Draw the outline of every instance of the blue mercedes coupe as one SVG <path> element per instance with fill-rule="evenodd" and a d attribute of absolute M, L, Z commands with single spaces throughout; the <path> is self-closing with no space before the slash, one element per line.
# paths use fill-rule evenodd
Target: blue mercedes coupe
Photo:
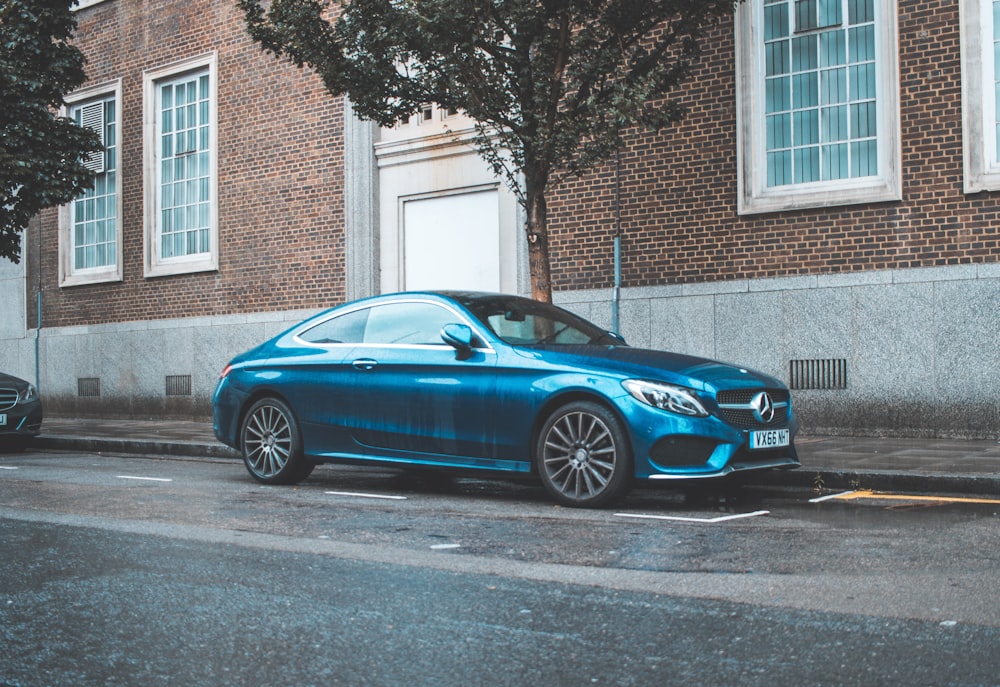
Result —
<path fill-rule="evenodd" d="M 799 466 L 793 440 L 797 427 L 788 389 L 780 380 L 743 367 L 668 352 L 631 348 L 619 337 L 559 307 L 516 296 L 484 293 L 436 292 L 378 296 L 326 310 L 232 360 L 222 373 L 213 397 L 215 436 L 240 452 L 251 476 L 267 484 L 290 484 L 305 479 L 317 464 L 327 462 L 372 463 L 453 470 L 535 474 L 556 501 L 567 506 L 602 507 L 621 499 L 637 480 L 681 480 L 715 478 L 756 470 Z"/>

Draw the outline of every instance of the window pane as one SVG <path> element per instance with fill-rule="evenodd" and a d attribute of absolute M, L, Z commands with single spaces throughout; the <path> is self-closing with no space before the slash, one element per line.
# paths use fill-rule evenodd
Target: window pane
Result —
<path fill-rule="evenodd" d="M 852 25 L 874 21 L 874 0 L 848 0 L 848 22 Z"/>
<path fill-rule="evenodd" d="M 850 51 L 848 52 L 851 62 L 864 62 L 875 59 L 875 26 L 868 24 L 851 30 L 850 35 Z"/>
<path fill-rule="evenodd" d="M 818 38 L 815 34 L 802 37 L 797 37 L 792 42 L 792 67 L 793 71 L 803 71 L 817 68 L 818 64 Z"/>
<path fill-rule="evenodd" d="M 444 325 L 455 321 L 456 317 L 449 311 L 437 305 L 424 303 L 401 303 L 373 307 L 369 315 L 364 339 L 364 343 L 393 344 L 444 344 L 439 332 Z"/>
<path fill-rule="evenodd" d="M 363 341 L 364 333 L 370 309 L 362 309 L 345 314 L 326 321 L 302 333 L 300 337 L 306 341 L 314 343 L 359 343 Z"/>
<path fill-rule="evenodd" d="M 825 67 L 845 64 L 847 60 L 845 31 L 826 31 L 819 35 L 820 51 L 820 65 Z"/>
<path fill-rule="evenodd" d="M 795 126 L 795 138 L 794 142 L 796 146 L 819 143 L 819 111 L 815 109 L 796 112 L 794 116 Z"/>
<path fill-rule="evenodd" d="M 783 111 L 790 109 L 791 103 L 791 80 L 787 77 L 766 80 L 766 109 L 767 113 L 771 113 Z"/>
<path fill-rule="evenodd" d="M 818 75 L 815 71 L 793 76 L 792 88 L 793 92 L 792 105 L 793 109 L 815 106 L 819 104 L 819 90 Z"/>
<path fill-rule="evenodd" d="M 840 0 L 795 0 L 796 30 L 801 32 L 830 26 L 839 26 L 842 22 L 841 15 L 842 9 Z"/>
<path fill-rule="evenodd" d="M 790 69 L 790 50 L 789 41 L 785 40 L 768 43 L 765 49 L 766 67 L 766 75 L 770 76 L 789 73 Z"/>
<path fill-rule="evenodd" d="M 796 31 L 806 31 L 818 27 L 818 4 L 817 0 L 796 0 L 795 5 L 795 23 Z"/>
<path fill-rule="evenodd" d="M 845 105 L 840 107 L 823 108 L 821 112 L 821 123 L 822 141 L 827 142 L 846 140 L 848 137 L 848 109 Z"/>
<path fill-rule="evenodd" d="M 833 69 L 820 72 L 822 88 L 822 104 L 833 104 L 846 102 L 848 98 L 848 73 L 847 69 Z"/>
<path fill-rule="evenodd" d="M 765 7 L 764 13 L 765 35 L 764 39 L 768 41 L 778 38 L 787 37 L 789 34 L 788 10 L 786 4 L 778 4 Z"/>
<path fill-rule="evenodd" d="M 862 65 L 850 67 L 849 71 L 850 91 L 850 100 L 857 100 L 874 99 L 876 96 L 876 89 L 875 66 L 874 62 Z"/>
<path fill-rule="evenodd" d="M 875 59 L 875 37 L 874 26 L 869 24 L 861 27 L 850 29 L 849 36 L 849 50 L 848 54 L 850 62 L 863 62 Z"/>
<path fill-rule="evenodd" d="M 818 146 L 812 147 L 800 148 L 795 151 L 795 183 L 805 183 L 820 180 L 820 150 Z"/>
<path fill-rule="evenodd" d="M 791 147 L 792 143 L 791 128 L 791 118 L 789 114 L 774 115 L 767 118 L 767 139 L 766 144 L 768 150 Z"/>
<path fill-rule="evenodd" d="M 792 183 L 791 172 L 791 152 L 789 151 L 774 153 L 768 153 L 767 158 L 767 182 L 768 186 L 778 186 Z"/>
<path fill-rule="evenodd" d="M 876 136 L 876 110 L 874 102 L 870 101 L 851 105 L 851 124 L 850 137 L 853 139 L 872 137 Z"/>
<path fill-rule="evenodd" d="M 848 155 L 849 146 L 846 144 L 839 144 L 830 146 L 823 146 L 823 180 L 830 180 L 846 178 L 849 176 Z"/>
<path fill-rule="evenodd" d="M 868 140 L 850 144 L 852 148 L 851 156 L 852 164 L 851 177 L 857 177 L 871 176 L 878 174 L 877 163 L 877 145 L 875 140 Z"/>

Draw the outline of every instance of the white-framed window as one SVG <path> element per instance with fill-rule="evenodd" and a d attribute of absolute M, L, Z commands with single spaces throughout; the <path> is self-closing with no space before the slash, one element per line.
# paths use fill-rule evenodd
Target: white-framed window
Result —
<path fill-rule="evenodd" d="M 76 0 L 74 4 L 71 6 L 71 10 L 75 11 L 83 9 L 100 3 L 106 0 Z"/>
<path fill-rule="evenodd" d="M 739 213 L 747 214 L 901 199 L 897 9 L 894 0 L 749 0 L 738 7 L 736 22 L 736 51 L 739 181 Z"/>
<path fill-rule="evenodd" d="M 216 75 L 216 57 L 213 53 L 144 73 L 145 153 L 146 178 L 145 185 L 146 210 L 145 225 L 145 276 L 150 277 L 215 270 L 218 266 L 217 208 Z"/>
<path fill-rule="evenodd" d="M 968 193 L 1000 189 L 1000 108 L 997 101 L 1000 96 L 1000 2 L 993 0 L 960 0 L 962 73 L 964 180 L 964 190 Z"/>
<path fill-rule="evenodd" d="M 59 275 L 61 287 L 122 280 L 121 213 L 120 136 L 120 102 L 121 82 L 117 81 L 79 91 L 67 97 L 64 113 L 78 124 L 97 131 L 104 149 L 91 155 L 84 163 L 94 172 L 94 185 L 59 211 Z"/>

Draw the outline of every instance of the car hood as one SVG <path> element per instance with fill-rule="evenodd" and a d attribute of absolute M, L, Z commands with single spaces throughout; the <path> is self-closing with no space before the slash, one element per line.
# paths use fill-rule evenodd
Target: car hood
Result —
<path fill-rule="evenodd" d="M 544 360 L 552 364 L 563 364 L 576 367 L 599 367 L 608 372 L 618 373 L 629 377 L 668 382 L 700 390 L 712 391 L 752 387 L 784 388 L 785 384 L 776 378 L 752 369 L 700 357 L 662 351 L 621 346 L 578 346 L 555 345 L 519 348 L 521 353 Z"/>
<path fill-rule="evenodd" d="M 30 384 L 26 380 L 4 373 L 0 372 L 0 385 L 12 387 L 22 390 L 26 388 Z"/>

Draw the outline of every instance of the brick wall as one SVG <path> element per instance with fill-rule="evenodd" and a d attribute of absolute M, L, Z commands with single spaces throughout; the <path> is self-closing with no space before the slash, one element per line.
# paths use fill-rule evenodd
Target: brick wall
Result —
<path fill-rule="evenodd" d="M 92 83 L 122 78 L 122 139 L 124 282 L 59 289 L 57 282 L 57 222 L 54 210 L 43 214 L 40 232 L 28 233 L 29 285 L 38 284 L 37 264 L 40 256 L 45 325 L 51 326 L 316 308 L 344 299 L 343 104 L 327 94 L 315 76 L 275 60 L 250 41 L 235 3 L 206 0 L 108 0 L 78 13 L 78 43 L 88 56 Z M 700 68 L 679 94 L 690 112 L 684 121 L 665 132 L 629 131 L 621 157 L 621 218 L 624 287 L 1000 262 L 997 193 L 963 194 L 958 3 L 903 1 L 899 5 L 903 201 L 738 217 L 733 23 L 720 24 L 708 41 Z M 218 51 L 219 135 L 219 271 L 149 279 L 143 277 L 142 72 L 212 50 Z M 561 291 L 607 287 L 612 284 L 615 166 L 607 164 L 584 177 L 558 186 L 550 196 L 554 287 Z M 34 291 L 27 294 L 33 319 Z"/>
<path fill-rule="evenodd" d="M 89 84 L 122 79 L 120 172 L 122 176 L 123 214 L 120 225 L 124 262 L 123 282 L 63 288 L 58 287 L 58 223 L 56 211 L 43 213 L 40 232 L 28 236 L 28 249 L 41 259 L 44 323 L 46 327 L 322 307 L 344 300 L 343 220 L 343 102 L 329 96 L 316 76 L 275 60 L 248 39 L 236 2 L 205 0 L 109 0 L 79 12 L 76 44 L 87 54 Z M 143 71 L 215 50 L 218 56 L 218 177 L 219 271 L 148 279 L 143 274 Z M 38 284 L 38 272 L 29 275 L 28 285 Z"/>
<path fill-rule="evenodd" d="M 630 131 L 621 159 L 621 219 L 624 286 L 635 286 L 938 266 L 1000 261 L 1000 217 L 997 193 L 964 194 L 962 190 L 962 128 L 958 2 L 904 0 L 899 5 L 903 201 L 738 217 L 733 23 L 721 25 L 707 42 L 701 67 L 679 95 L 690 111 L 683 123 L 661 133 Z M 607 287 L 612 284 L 615 174 L 610 163 L 586 177 L 560 186 L 550 199 L 554 288 L 561 290 Z"/>

